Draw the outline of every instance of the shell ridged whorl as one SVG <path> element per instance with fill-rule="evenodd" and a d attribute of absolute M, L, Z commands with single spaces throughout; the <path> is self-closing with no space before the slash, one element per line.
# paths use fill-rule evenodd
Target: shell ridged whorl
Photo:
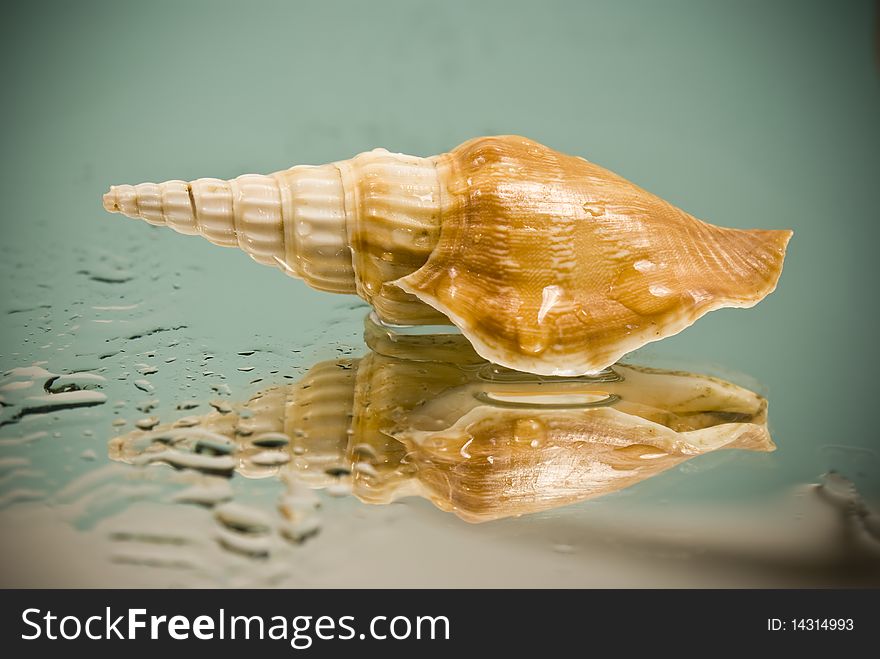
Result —
<path fill-rule="evenodd" d="M 446 154 L 424 159 L 379 149 L 321 167 L 299 166 L 269 175 L 245 175 L 229 181 L 208 179 L 113 187 L 104 197 L 105 209 L 190 234 L 200 234 L 215 244 L 239 247 L 261 263 L 277 266 L 321 290 L 357 294 L 372 304 L 383 321 L 393 324 L 455 323 L 484 358 L 514 369 L 542 374 L 575 375 L 600 370 L 634 349 L 683 330 L 707 312 L 724 307 L 751 307 L 773 291 L 780 276 L 790 231 L 724 229 L 703 222 L 611 172 L 581 158 L 565 155 L 520 136 L 474 138 Z"/>
<path fill-rule="evenodd" d="M 103 200 L 105 209 L 157 225 L 165 225 L 183 234 L 200 235 L 219 246 L 238 247 L 261 264 L 278 267 L 321 291 L 358 294 L 376 307 L 382 317 L 398 324 L 443 322 L 443 316 L 398 288 L 383 285 L 419 268 L 427 259 L 439 236 L 439 182 L 434 159 L 407 156 L 376 149 L 346 161 L 320 166 L 297 166 L 269 175 L 247 174 L 228 181 L 210 178 L 112 187 Z"/>

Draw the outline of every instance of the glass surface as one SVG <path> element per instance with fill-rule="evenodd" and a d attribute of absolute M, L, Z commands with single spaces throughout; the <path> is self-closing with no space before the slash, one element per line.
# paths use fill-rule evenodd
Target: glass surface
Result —
<path fill-rule="evenodd" d="M 483 2 L 25 3 L 0 26 L 3 75 L 0 276 L 0 586 L 699 586 L 878 585 L 880 472 L 876 415 L 878 220 L 880 86 L 871 2 Z M 261 391 L 295 385 L 317 362 L 366 356 L 363 301 L 319 292 L 236 251 L 103 212 L 100 198 L 110 184 L 217 177 L 329 162 L 379 146 L 420 156 L 441 153 L 472 137 L 515 132 L 606 166 L 699 217 L 723 226 L 795 229 L 778 290 L 754 309 L 716 311 L 680 334 L 627 356 L 630 363 L 717 375 L 769 399 L 769 427 L 777 451 L 712 451 L 604 497 L 474 525 L 416 495 L 374 505 L 351 495 L 352 463 L 324 465 L 320 483 L 284 476 L 296 427 L 266 437 L 245 456 L 220 435 L 205 436 L 177 468 L 121 452 L 119 435 L 234 409 Z"/>

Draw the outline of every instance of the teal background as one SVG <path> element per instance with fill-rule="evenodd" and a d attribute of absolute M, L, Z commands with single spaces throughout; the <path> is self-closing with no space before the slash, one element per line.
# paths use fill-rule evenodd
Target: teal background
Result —
<path fill-rule="evenodd" d="M 255 345 L 267 347 L 265 364 L 298 375 L 315 361 L 334 357 L 340 344 L 360 354 L 361 310 L 350 300 L 319 293 L 239 253 L 104 213 L 100 196 L 111 184 L 270 172 L 300 163 L 328 163 L 378 146 L 419 155 L 437 154 L 480 134 L 517 133 L 602 164 L 708 222 L 731 227 L 792 228 L 795 232 L 777 292 L 754 309 L 717 311 L 682 333 L 632 357 L 728 375 L 768 395 L 775 454 L 714 454 L 620 494 L 628 500 L 748 500 L 814 481 L 831 468 L 842 472 L 869 500 L 880 497 L 877 414 L 878 185 L 880 181 L 880 79 L 876 46 L 876 6 L 869 1 L 629 2 L 27 2 L 7 12 L 0 28 L 0 67 L 5 88 L 0 113 L 0 313 L 0 371 L 45 360 L 51 372 L 104 368 L 112 401 L 145 398 L 126 381 L 117 380 L 138 358 L 99 360 L 108 346 L 123 347 L 128 326 L 103 325 L 100 304 L 141 304 L 124 322 L 154 328 L 187 325 L 178 347 L 155 343 L 159 351 L 216 355 L 211 368 L 228 367 L 232 399 L 242 400 L 262 386 L 237 369 L 236 352 Z M 75 459 L 84 446 L 104 452 L 112 416 L 126 415 L 109 404 L 74 417 L 67 413 L 31 424 L 70 439 L 63 444 L 42 442 L 26 449 L 50 490 L 96 465 Z M 153 376 L 163 420 L 173 419 L 181 396 L 209 397 L 208 381 L 180 359 Z M 91 280 L 87 273 L 109 268 L 131 274 L 132 280 L 116 286 Z"/>

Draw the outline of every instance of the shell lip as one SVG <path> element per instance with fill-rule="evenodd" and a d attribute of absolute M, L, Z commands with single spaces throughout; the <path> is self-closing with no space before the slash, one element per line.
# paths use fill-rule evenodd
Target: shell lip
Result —
<path fill-rule="evenodd" d="M 690 314 L 682 314 L 676 319 L 667 323 L 659 335 L 644 333 L 634 334 L 626 341 L 621 341 L 614 350 L 608 350 L 606 359 L 592 360 L 589 355 L 573 354 L 531 358 L 500 350 L 490 345 L 462 316 L 451 309 L 436 297 L 417 287 L 407 280 L 419 272 L 390 282 L 446 315 L 449 319 L 471 343 L 475 351 L 482 357 L 494 363 L 514 370 L 549 376 L 573 377 L 594 374 L 614 364 L 626 355 L 643 346 L 675 335 L 685 330 L 706 314 L 722 308 L 752 308 L 776 289 L 776 280 L 760 298 L 743 302 L 719 299 Z"/>
<path fill-rule="evenodd" d="M 755 296 L 745 299 L 716 298 L 689 309 L 685 309 L 674 317 L 670 317 L 659 329 L 647 327 L 644 331 L 633 333 L 603 353 L 604 357 L 598 360 L 587 354 L 545 354 L 533 357 L 494 347 L 487 341 L 485 336 L 462 316 L 419 284 L 420 279 L 432 266 L 436 251 L 422 267 L 414 272 L 389 283 L 398 287 L 445 315 L 471 343 L 475 351 L 482 357 L 492 362 L 511 369 L 542 375 L 572 377 L 594 374 L 614 364 L 624 356 L 645 345 L 679 334 L 708 313 L 724 308 L 749 308 L 755 306 L 776 290 L 782 271 L 788 245 L 793 235 L 792 230 L 774 230 L 778 237 L 779 265 L 774 275 Z"/>
<path fill-rule="evenodd" d="M 542 375 L 572 377 L 599 371 L 609 364 L 599 367 L 594 367 L 590 365 L 585 369 L 572 369 L 569 362 L 567 367 L 558 366 L 546 360 L 536 359 L 526 364 L 522 360 L 510 359 L 483 340 L 479 333 L 475 331 L 463 317 L 452 310 L 435 297 L 412 285 L 406 280 L 420 272 L 416 272 L 389 283 L 401 288 L 404 292 L 414 295 L 420 300 L 447 316 L 452 323 L 457 327 L 479 355 L 491 362 L 510 369 Z"/>

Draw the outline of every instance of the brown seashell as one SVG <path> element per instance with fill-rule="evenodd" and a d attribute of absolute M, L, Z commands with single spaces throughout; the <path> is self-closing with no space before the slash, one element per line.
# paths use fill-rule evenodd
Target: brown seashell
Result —
<path fill-rule="evenodd" d="M 619 176 L 581 158 L 565 155 L 520 136 L 476 138 L 445 154 L 425 159 L 377 150 L 321 167 L 300 166 L 268 176 L 248 175 L 229 181 L 209 179 L 113 187 L 104 197 L 105 208 L 188 233 L 198 233 L 218 244 L 240 247 L 259 262 L 277 266 L 322 290 L 358 294 L 373 305 L 380 319 L 392 325 L 453 322 L 485 359 L 520 371 L 567 376 L 599 371 L 641 345 L 678 333 L 709 311 L 724 307 L 751 307 L 776 288 L 791 230 L 729 230 L 704 223 Z"/>

